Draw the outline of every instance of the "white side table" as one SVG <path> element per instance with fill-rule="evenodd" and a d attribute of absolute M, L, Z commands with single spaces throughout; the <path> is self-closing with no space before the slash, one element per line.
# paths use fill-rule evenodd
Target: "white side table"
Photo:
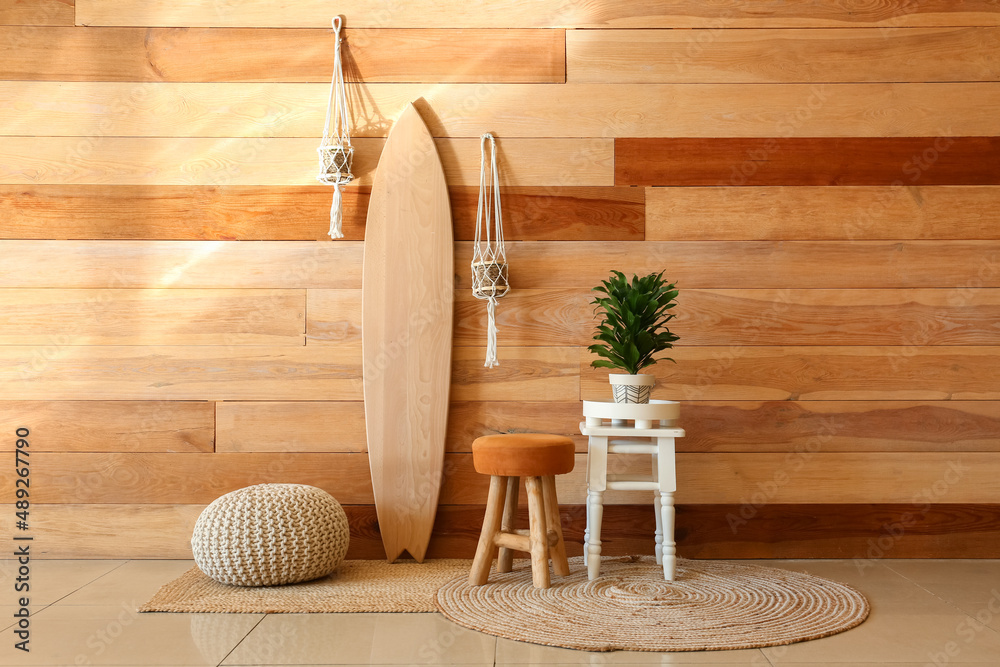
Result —
<path fill-rule="evenodd" d="M 654 492 L 654 508 L 656 515 L 656 562 L 662 564 L 665 580 L 673 581 L 676 569 L 676 545 L 674 541 L 674 493 L 676 489 L 675 456 L 675 438 L 685 436 L 684 430 L 674 426 L 679 414 L 679 402 L 654 400 L 647 404 L 624 404 L 596 401 L 583 401 L 584 422 L 580 424 L 581 433 L 588 437 L 588 494 L 584 557 L 588 568 L 588 579 L 595 579 L 599 574 L 601 550 L 601 528 L 603 516 L 603 498 L 605 490 L 650 490 Z M 651 454 L 651 475 L 608 475 L 608 453 L 615 454 Z"/>

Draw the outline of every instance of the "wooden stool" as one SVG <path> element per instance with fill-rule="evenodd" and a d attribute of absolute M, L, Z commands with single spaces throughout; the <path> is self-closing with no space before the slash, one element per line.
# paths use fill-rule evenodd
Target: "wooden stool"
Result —
<path fill-rule="evenodd" d="M 548 561 L 551 555 L 554 573 L 563 577 L 570 573 L 561 528 L 554 476 L 571 472 L 575 462 L 574 442 L 568 437 L 532 433 L 528 434 L 504 434 L 481 437 L 473 442 L 473 459 L 476 472 L 491 475 L 490 489 L 483 526 L 470 576 L 470 586 L 487 584 L 493 554 L 498 547 L 497 572 L 511 572 L 513 551 L 530 552 L 533 584 L 537 588 L 548 588 L 550 584 Z M 525 478 L 525 486 L 528 496 L 529 530 L 516 530 L 514 525 L 517 507 L 520 476 Z"/>

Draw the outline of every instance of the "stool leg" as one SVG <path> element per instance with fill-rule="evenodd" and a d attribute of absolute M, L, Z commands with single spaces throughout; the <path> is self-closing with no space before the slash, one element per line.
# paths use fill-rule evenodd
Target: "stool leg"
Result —
<path fill-rule="evenodd" d="M 542 490 L 539 477 L 530 476 L 525 478 L 525 484 L 528 497 L 529 519 L 529 536 L 531 552 L 532 576 L 534 588 L 548 588 L 550 584 L 550 577 L 548 563 L 548 554 L 547 529 Z"/>
<path fill-rule="evenodd" d="M 506 492 L 506 499 L 504 505 L 504 511 L 501 526 L 501 532 L 510 533 L 515 532 L 516 515 L 518 502 L 520 478 L 515 476 L 507 477 Z M 507 573 L 512 571 L 513 550 L 501 546 L 497 559 L 497 573 Z"/>
<path fill-rule="evenodd" d="M 487 582 L 495 548 L 494 538 L 499 530 L 504 506 L 505 489 L 507 478 L 500 476 L 491 476 L 489 492 L 486 511 L 480 537 L 469 580 L 471 585 L 478 586 Z"/>
<path fill-rule="evenodd" d="M 656 530 L 655 531 L 655 549 L 656 563 L 662 566 L 663 558 L 663 530 L 659 487 L 654 491 L 653 500 Z M 658 452 L 654 451 L 652 454 L 652 480 L 659 485 L 659 475 Z"/>
<path fill-rule="evenodd" d="M 601 526 L 603 518 L 603 491 L 591 490 L 588 493 L 587 515 L 588 535 L 588 541 L 585 546 L 588 554 L 588 579 L 593 580 L 599 576 L 601 552 Z"/>
<path fill-rule="evenodd" d="M 661 500 L 659 492 L 654 492 L 654 496 L 653 501 L 656 527 L 655 534 L 655 546 L 656 564 L 663 564 L 663 548 L 664 540 L 663 525 L 661 507 Z"/>
<path fill-rule="evenodd" d="M 559 576 L 568 576 L 570 572 L 561 527 L 561 523 L 554 476 L 544 476 L 542 480 L 543 499 L 548 530 L 555 533 L 556 543 L 549 548 L 554 573 Z"/>
<path fill-rule="evenodd" d="M 663 531 L 663 557 L 662 561 L 665 581 L 674 581 L 676 569 L 676 544 L 674 540 L 674 532 L 675 512 L 672 492 L 661 492 L 660 500 Z"/>

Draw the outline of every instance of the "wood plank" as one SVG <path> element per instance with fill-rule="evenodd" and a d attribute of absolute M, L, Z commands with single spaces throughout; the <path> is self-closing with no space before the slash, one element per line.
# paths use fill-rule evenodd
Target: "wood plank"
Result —
<path fill-rule="evenodd" d="M 579 375 L 580 375 L 578 348 L 564 347 L 548 347 L 502 348 L 497 351 L 500 365 L 491 369 L 484 368 L 485 339 L 480 347 L 457 347 L 453 349 L 451 398 L 457 401 L 579 401 L 580 392 Z"/>
<path fill-rule="evenodd" d="M 19 239 L 193 240 L 290 241 L 327 241 L 332 188 L 325 186 L 176 186 L 99 185 L 0 185 L 0 214 L 6 222 L 0 231 L 0 238 Z M 347 240 L 363 240 L 370 188 L 365 187 L 351 188 L 343 191 L 344 232 Z"/>
<path fill-rule="evenodd" d="M 0 147 L 0 184 L 26 185 L 267 185 L 298 186 L 316 182 L 316 138 L 134 138 L 103 136 L 85 137 L 6 137 Z M 507 186 L 613 186 L 613 139 L 593 138 L 581 143 L 580 139 L 514 138 L 499 142 L 506 166 L 504 173 Z M 449 186 L 478 185 L 480 165 L 479 138 L 438 139 L 437 143 Z M 353 187 L 370 185 L 384 139 L 354 139 Z"/>
<path fill-rule="evenodd" d="M 690 345 L 1000 345 L 1000 293 L 996 289 L 962 289 L 850 290 L 752 289 L 724 290 L 685 289 L 682 306 L 678 308 L 671 329 Z M 591 290 L 578 288 L 514 289 L 497 304 L 496 321 L 501 334 L 497 344 L 503 347 L 590 345 L 596 321 Z M 311 344 L 357 343 L 360 339 L 359 295 L 356 290 L 309 290 L 307 338 Z M 474 347 L 486 339 L 487 315 L 485 305 L 465 289 L 456 296 L 454 345 Z"/>
<path fill-rule="evenodd" d="M 615 139 L 615 185 L 705 186 L 773 185 L 1000 185 L 1000 137 L 974 137 L 838 138 L 700 139 Z"/>
<path fill-rule="evenodd" d="M 590 241 L 639 241 L 644 239 L 645 211 L 645 193 L 637 188 L 595 187 L 501 187 L 503 214 L 504 239 L 511 241 L 567 240 Z M 478 187 L 451 188 L 451 202 L 454 219 L 456 240 L 473 240 L 475 236 L 476 215 L 478 204 Z M 505 170 L 513 165 L 501 154 Z"/>
<path fill-rule="evenodd" d="M 13 434 L 20 427 L 28 428 L 31 452 L 214 452 L 215 421 L 213 404 L 209 402 L 154 401 L 13 401 L 0 402 L 0 431 Z M 0 442 L 0 451 L 11 451 L 15 447 L 13 438 L 2 438 Z"/>
<path fill-rule="evenodd" d="M 849 243 L 830 241 L 768 241 L 734 242 L 725 241 L 623 242 L 588 243 L 560 242 L 506 243 L 512 290 L 570 288 L 589 290 L 607 277 L 612 269 L 641 274 L 668 269 L 666 276 L 683 289 L 786 289 L 790 288 L 847 289 L 952 288 L 957 303 L 963 302 L 969 289 L 1000 286 L 1000 246 L 994 241 L 853 241 Z M 472 254 L 471 243 L 456 243 L 456 263 L 468 261 Z M 461 291 L 470 289 L 471 276 L 459 271 L 457 288 Z"/>
<path fill-rule="evenodd" d="M 845 186 L 833 188 L 822 186 L 778 187 L 706 187 L 646 189 L 646 238 L 650 240 L 781 240 L 804 239 L 830 240 L 921 239 L 1000 239 L 1000 186 Z"/>
<path fill-rule="evenodd" d="M 677 458 L 677 502 L 682 504 L 733 503 L 757 505 L 775 503 L 861 503 L 922 502 L 945 503 L 996 503 L 1000 495 L 995 483 L 996 474 L 1000 473 L 1000 453 L 992 452 L 824 452 L 820 446 L 796 452 L 786 453 L 678 453 Z M 442 504 L 485 504 L 489 477 L 474 472 L 470 454 L 447 455 Z M 586 454 L 578 454 L 574 471 L 556 478 L 560 505 L 586 504 Z M 650 474 L 649 456 L 616 455 L 609 460 L 609 472 L 621 474 Z M 650 501 L 649 492 L 607 491 L 605 505 L 645 503 Z"/>
<path fill-rule="evenodd" d="M 935 451 L 1000 451 L 1000 402 L 989 401 L 684 401 L 681 424 L 687 435 L 676 442 L 678 452 L 796 452 L 815 447 L 817 439 L 822 437 L 822 450 L 828 452 Z M 449 425 L 449 451 L 470 452 L 472 440 L 480 436 L 511 432 L 545 432 L 573 437 L 577 442 L 577 452 L 586 452 L 586 438 L 579 436 L 580 402 L 485 402 L 454 402 L 451 407 Z"/>
<path fill-rule="evenodd" d="M 841 345 L 854 346 L 877 345 L 922 346 L 953 345 L 999 345 L 1000 338 L 1000 290 L 970 289 L 840 290 L 686 290 L 671 329 L 687 344 L 700 345 Z"/>
<path fill-rule="evenodd" d="M 359 401 L 244 402 L 227 402 L 216 403 L 216 452 L 367 452 L 363 403 Z"/>
<path fill-rule="evenodd" d="M 1000 403 L 991 401 L 684 401 L 681 424 L 687 436 L 677 441 L 678 452 L 795 452 L 815 447 L 818 438 L 822 438 L 822 450 L 829 452 L 930 451 L 998 451 L 1000 447 Z M 546 432 L 575 437 L 578 452 L 586 452 L 586 439 L 579 435 L 580 402 L 455 402 L 451 406 L 449 430 L 449 450 L 471 452 L 471 441 L 479 436 L 510 432 Z"/>
<path fill-rule="evenodd" d="M 726 517 L 738 516 L 744 505 L 678 505 L 676 535 L 682 557 L 717 559 L 772 558 L 855 558 L 862 569 L 882 558 L 1000 558 L 1000 508 L 995 504 L 861 504 L 851 505 L 817 504 L 803 505 L 771 504 L 761 507 L 746 524 L 739 524 L 735 535 Z M 190 537 L 203 505 L 91 505 L 36 505 L 33 514 L 39 531 L 47 535 L 34 556 L 41 559 L 112 558 L 153 559 L 191 559 Z M 602 533 L 603 554 L 611 556 L 653 553 L 653 513 L 648 505 L 607 505 Z M 474 554 L 484 510 L 482 506 L 447 506 L 440 508 L 427 556 L 431 558 L 471 558 Z M 374 507 L 345 505 L 351 530 L 348 559 L 384 559 Z M 580 555 L 586 519 L 584 506 L 560 504 L 561 520 L 569 556 Z M 518 513 L 522 525 L 526 525 L 526 513 Z M 13 512 L 13 505 L 2 505 L 4 511 Z"/>
<path fill-rule="evenodd" d="M 344 504 L 370 504 L 373 500 L 367 455 L 354 453 L 252 453 L 173 454 L 153 453 L 38 453 L 32 461 L 32 503 L 157 504 L 207 504 L 225 493 L 250 485 L 264 483 L 285 483 L 308 484 L 324 489 Z M 5 479 L 3 485 L 9 497 L 13 496 L 13 478 Z"/>
<path fill-rule="evenodd" d="M 778 290 L 689 290 L 685 291 L 671 328 L 688 345 L 1000 345 L 1000 292 L 988 289 L 827 290 L 782 289 Z M 506 295 L 496 309 L 497 326 L 503 333 L 498 343 L 504 346 L 550 346 L 563 344 L 590 345 L 597 320 L 591 301 L 594 293 L 578 289 L 521 289 Z M 456 304 L 455 345 L 472 346 L 486 338 L 486 313 L 482 303 L 463 290 Z"/>
<path fill-rule="evenodd" d="M 127 502 L 117 504 L 63 504 L 57 505 L 33 504 L 31 515 L 33 531 L 46 535 L 46 541 L 37 540 L 33 545 L 39 559 L 193 559 L 190 541 L 198 517 L 205 508 L 205 504 L 139 504 Z"/>
<path fill-rule="evenodd" d="M 299 346 L 304 345 L 305 307 L 305 290 L 271 289 L 192 290 L 188 289 L 151 290 L 147 289 L 0 289 L 0 310 L 5 316 L 0 322 L 0 345 L 252 345 Z"/>
<path fill-rule="evenodd" d="M 595 0 L 585 3 L 553 3 L 546 0 L 492 0 L 488 2 L 470 2 L 459 0 L 413 0 L 404 3 L 385 0 L 350 4 L 347 29 L 471 27 L 664 28 L 694 28 L 807 27 L 1000 25 L 1000 10 L 992 0 L 968 0 L 958 4 L 952 0 L 889 0 L 877 3 L 855 0 L 833 3 L 822 0 L 758 0 L 750 4 L 737 0 L 697 4 L 686 0 L 641 0 L 624 3 L 617 0 Z M 231 0 L 226 4 L 234 10 L 223 12 L 198 0 L 77 0 L 78 22 L 84 25 L 189 26 L 329 27 L 329 5 L 322 0 L 304 0 L 293 3 L 277 3 L 272 0 Z"/>
<path fill-rule="evenodd" d="M 75 23 L 74 0 L 6 0 L 0 7 L 0 25 L 37 26 L 53 26 L 57 25 L 70 26 Z"/>
<path fill-rule="evenodd" d="M 182 288 L 246 288 L 271 289 L 278 285 L 285 289 L 316 287 L 358 289 L 361 283 L 362 242 L 277 242 L 237 243 L 221 241 L 94 241 L 4 240 L 0 244 L 5 260 L 0 266 L 0 286 L 11 288 L 86 288 L 93 289 Z"/>
<path fill-rule="evenodd" d="M 995 400 L 1000 397 L 995 378 L 1000 369 L 996 347 L 920 347 L 916 346 L 826 347 L 756 347 L 733 345 L 726 347 L 703 347 L 679 346 L 670 352 L 676 363 L 663 362 L 650 367 L 658 382 L 653 398 L 691 400 Z M 583 399 L 609 400 L 608 372 L 590 368 L 593 355 L 585 349 L 581 351 L 581 386 Z"/>
<path fill-rule="evenodd" d="M 676 443 L 679 452 L 801 452 L 821 446 L 823 452 L 861 452 L 916 451 L 931 452 L 1000 451 L 1000 403 L 994 401 L 837 401 L 706 401 L 684 402 L 680 423 L 687 435 Z"/>
<path fill-rule="evenodd" d="M 498 346 L 507 347 L 572 345 L 585 346 L 592 343 L 593 330 L 596 323 L 593 306 L 589 305 L 594 295 L 587 289 L 513 289 L 498 301 L 495 312 L 498 335 Z M 472 295 L 471 290 L 462 289 L 456 302 L 454 339 L 456 345 L 467 346 L 483 345 L 486 339 L 487 323 L 486 304 Z M 512 284 L 517 285 L 516 273 L 511 272 Z M 512 263 L 511 268 L 518 266 Z"/>
<path fill-rule="evenodd" d="M 809 558 L 853 558 L 861 573 L 883 558 L 993 558 L 998 554 L 1000 507 L 989 504 L 912 504 L 817 505 L 770 504 L 756 509 L 751 521 L 744 524 L 729 520 L 748 510 L 744 505 L 679 505 L 675 533 L 681 557 L 707 559 Z M 602 554 L 609 556 L 653 554 L 654 517 L 650 504 L 606 506 L 602 531 Z M 432 557 L 439 553 L 444 557 L 472 557 L 483 509 L 455 505 L 446 509 L 431 546 Z M 560 504 L 561 521 L 569 555 L 581 555 L 586 520 L 585 506 Z M 526 525 L 527 516 L 523 507 L 519 513 L 519 525 Z"/>
<path fill-rule="evenodd" d="M 823 451 L 997 451 L 1000 446 L 1000 408 L 996 401 L 685 401 L 682 425 L 688 435 L 676 444 L 681 452 L 790 452 L 814 445 L 821 433 Z M 217 451 L 365 451 L 363 409 L 355 402 L 309 402 L 301 403 L 219 403 Z M 448 451 L 469 452 L 474 438 L 497 433 L 520 432 L 545 432 L 574 437 L 579 452 L 586 452 L 586 439 L 579 435 L 580 409 L 578 402 L 454 402 L 449 414 Z M 338 424 L 333 434 L 330 423 Z"/>
<path fill-rule="evenodd" d="M 556 402 L 548 401 L 457 401 L 452 403 L 449 412 L 448 439 L 448 452 L 471 452 L 472 441 L 479 437 L 501 433 L 514 433 L 537 432 L 568 436 L 576 440 L 578 452 L 586 452 L 586 438 L 580 435 L 581 405 L 579 401 Z"/>
<path fill-rule="evenodd" d="M 217 403 L 216 450 L 222 452 L 367 452 L 363 403 L 354 401 L 252 402 L 227 402 Z M 475 402 L 461 401 L 450 404 L 446 447 L 449 452 L 471 452 L 472 441 L 479 436 L 510 432 L 543 432 L 570 436 L 577 440 L 578 451 L 586 452 L 586 439 L 579 434 L 580 402 Z"/>
<path fill-rule="evenodd" d="M 245 400 L 249 401 L 350 400 L 360 400 L 360 350 L 355 346 L 262 347 L 244 346 L 234 348 L 199 346 L 152 347 L 148 346 L 54 346 L 48 347 L 2 346 L 0 352 L 0 400 Z M 573 347 L 547 347 L 503 348 L 500 352 L 500 368 L 483 369 L 484 347 L 457 348 L 453 353 L 452 392 L 454 400 L 543 401 L 579 401 L 580 352 Z M 961 354 L 975 356 L 981 348 L 961 348 Z M 856 348 L 863 351 L 876 348 Z"/>
<path fill-rule="evenodd" d="M 177 81 L 200 82 L 239 81 L 294 81 L 330 83 L 334 41 L 328 18 L 326 29 L 307 29 L 68 27 L 39 28 L 28 33 L 17 28 L 0 26 L 0 78 L 10 80 L 89 81 Z M 565 78 L 563 30 L 427 30 L 389 29 L 354 35 L 348 30 L 344 32 L 344 66 L 352 80 L 394 82 L 563 82 Z"/>
<path fill-rule="evenodd" d="M 364 84 L 348 84 L 354 137 L 385 137 L 392 122 L 410 102 L 416 104 L 435 137 L 478 137 L 484 126 L 503 138 L 575 137 L 809 137 L 994 136 L 1000 133 L 1000 122 L 991 111 L 1000 105 L 1000 85 L 992 83 L 691 84 L 571 84 L 544 86 L 533 84 Z M 42 126 L 48 136 L 252 137 L 271 138 L 317 137 L 324 120 L 329 87 L 322 83 L 167 83 L 0 81 L 0 134 L 35 137 Z"/>
<path fill-rule="evenodd" d="M 804 83 L 996 81 L 1000 74 L 1000 29 L 991 27 L 941 28 L 905 28 L 768 29 L 716 30 L 708 35 L 677 30 L 573 30 L 566 33 L 567 82 L 587 83 Z"/>
<path fill-rule="evenodd" d="M 0 230 L 0 238 L 25 239 L 272 240 L 328 240 L 328 214 L 333 190 L 325 186 L 202 186 L 0 185 L 0 214 L 6 222 Z M 644 191 L 635 187 L 502 187 L 505 239 L 512 240 L 642 240 L 644 233 Z M 450 189 L 456 240 L 474 240 L 478 188 L 460 186 Z M 344 233 L 347 240 L 363 240 L 370 191 L 369 187 L 347 188 L 343 196 Z"/>
<path fill-rule="evenodd" d="M 941 503 L 995 503 L 1000 498 L 994 482 L 1000 455 L 993 453 L 912 452 L 894 453 L 811 453 L 807 450 L 790 454 L 677 454 L 678 490 L 676 496 L 678 503 L 702 504 L 707 503 L 881 503 L 923 501 Z M 560 500 L 572 504 L 585 503 L 586 485 L 583 473 L 578 484 L 572 478 L 579 473 L 561 477 Z M 646 501 L 646 493 L 617 492 L 614 504 Z M 648 469 L 648 460 L 641 468 L 629 462 L 615 464 L 618 471 L 627 472 Z M 886 479 L 893 479 L 893 485 L 886 484 Z M 580 471 L 586 470 L 577 460 Z"/>
<path fill-rule="evenodd" d="M 205 508 L 204 504 L 132 504 L 87 504 L 35 505 L 32 509 L 35 529 L 46 535 L 46 540 L 37 542 L 32 556 L 44 559 L 192 559 L 190 540 L 198 517 Z M 351 539 L 347 559 L 380 559 L 384 557 L 373 506 L 364 505 L 343 505 L 351 530 Z M 2 505 L 4 509 L 14 511 L 14 505 Z"/>
<path fill-rule="evenodd" d="M 361 356 L 358 347 L 258 347 L 186 346 L 164 347 L 136 346 L 55 346 L 0 346 L 0 400 L 310 400 L 318 398 L 329 400 L 359 400 L 361 396 Z"/>
<path fill-rule="evenodd" d="M 329 344 L 336 345 L 349 344 L 356 345 L 361 343 L 361 290 L 338 290 L 312 289 L 307 291 L 307 308 L 306 339 L 307 345 L 320 345 Z"/>
<path fill-rule="evenodd" d="M 1000 497 L 995 481 L 1000 471 L 1000 452 L 812 452 L 808 450 L 789 453 L 678 453 L 678 503 L 860 503 L 923 502 L 946 503 L 997 503 Z M 301 483 L 322 487 L 345 504 L 371 504 L 374 497 L 365 453 L 225 453 L 203 454 L 117 453 L 39 453 L 32 459 L 33 501 L 40 504 L 119 503 L 151 504 L 208 503 L 224 493 L 256 483 Z M 484 504 L 490 478 L 474 471 L 471 454 L 449 453 L 445 459 L 441 505 Z M 586 454 L 578 453 L 574 471 L 556 478 L 560 502 L 569 505 L 586 503 Z M 636 473 L 650 470 L 649 458 L 618 455 L 608 465 L 612 473 Z M 648 492 L 608 491 L 605 504 L 647 503 Z M 13 476 L 8 476 L 0 484 L 7 498 L 13 495 Z"/>
<path fill-rule="evenodd" d="M 851 505 L 817 504 L 800 505 L 770 504 L 759 508 L 733 505 L 682 505 L 677 508 L 678 525 L 676 534 L 682 556 L 692 558 L 852 558 L 862 575 L 882 558 L 996 558 L 1000 508 L 993 504 L 926 504 L 919 501 L 895 504 L 863 504 Z M 615 507 L 619 516 L 642 520 L 630 533 L 647 531 L 653 519 Z M 740 523 L 741 513 L 752 517 L 745 523 Z"/>

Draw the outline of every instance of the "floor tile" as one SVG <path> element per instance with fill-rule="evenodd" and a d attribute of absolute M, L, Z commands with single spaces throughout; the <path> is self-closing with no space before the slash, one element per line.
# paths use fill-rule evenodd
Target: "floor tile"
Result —
<path fill-rule="evenodd" d="M 27 667 L 38 665 L 82 665 L 109 666 L 168 665 L 177 667 L 216 665 L 238 644 L 261 619 L 263 615 L 206 614 L 126 614 L 110 619 L 84 615 L 76 618 L 43 618 L 41 613 L 31 624 L 30 653 L 14 650 L 0 651 L 0 665 L 15 665 Z"/>
<path fill-rule="evenodd" d="M 29 587 L 27 594 L 33 606 L 47 605 L 70 594 L 100 577 L 124 565 L 127 561 L 95 560 L 32 560 L 29 564 L 30 570 L 27 583 Z M 14 589 L 18 576 L 18 562 L 10 560 L 0 561 L 0 590 L 9 591 L 11 596 L 24 594 Z M 9 602 L 5 597 L 4 602 Z"/>
<path fill-rule="evenodd" d="M 268 616 L 225 661 L 224 665 L 371 664 L 492 664 L 495 647 L 495 637 L 461 628 L 437 614 L 276 614 Z"/>
<path fill-rule="evenodd" d="M 833 661 L 852 662 L 933 662 L 935 657 L 943 656 L 944 662 L 985 662 L 995 664 L 1000 656 L 1000 634 L 986 628 L 966 639 L 968 618 L 965 614 L 942 603 L 943 609 L 918 608 L 912 611 L 885 611 L 877 599 L 872 602 L 872 614 L 866 622 L 855 628 L 834 636 L 782 647 L 763 649 L 764 654 L 775 664 L 827 662 Z"/>
<path fill-rule="evenodd" d="M 526 664 L 530 666 L 559 667 L 575 667 L 582 664 L 591 665 L 614 665 L 614 667 L 647 667 L 651 665 L 669 665 L 673 667 L 732 667 L 736 665 L 745 665 L 749 667 L 769 667 L 770 663 L 762 656 L 758 660 L 744 663 L 722 662 L 709 662 L 694 660 L 689 655 L 686 660 L 683 654 L 652 654 L 658 657 L 651 662 L 626 662 L 622 663 L 610 661 L 611 653 L 589 653 L 589 662 L 565 663 L 540 662 Z M 522 667 L 526 663 L 514 663 L 508 664 L 496 663 L 496 667 Z"/>
<path fill-rule="evenodd" d="M 43 614 L 45 622 L 52 620 L 83 620 L 87 618 L 109 620 L 138 616 L 137 610 L 142 602 L 124 603 L 116 605 L 74 605 L 55 603 L 35 612 L 40 618 Z M 155 614 L 146 614 L 152 618 Z"/>
<path fill-rule="evenodd" d="M 21 607 L 10 605 L 2 605 L 0 608 L 0 630 L 5 630 L 14 626 L 18 622 L 14 615 Z M 39 607 L 31 606 L 29 609 L 29 619 L 37 614 L 46 607 Z"/>
<path fill-rule="evenodd" d="M 123 603 L 145 603 L 165 584 L 178 577 L 193 566 L 193 561 L 175 560 L 132 560 L 109 572 L 84 588 L 73 593 L 61 600 L 61 604 L 94 606 L 116 606 Z"/>
<path fill-rule="evenodd" d="M 708 665 L 717 664 L 767 667 L 768 663 L 757 649 L 729 651 L 679 652 L 667 653 L 624 651 L 602 652 L 592 652 L 546 646 L 503 639 L 497 639 L 496 665 L 550 665 L 555 664 L 582 665 L 651 665 Z"/>
<path fill-rule="evenodd" d="M 937 596 L 960 609 L 981 624 L 1000 631 L 1000 560 L 962 560 L 954 561 L 940 560 L 914 561 L 888 561 L 887 566 Z"/>
<path fill-rule="evenodd" d="M 940 598 L 921 586 L 879 563 L 860 572 L 850 560 L 789 560 L 787 561 L 754 561 L 759 565 L 807 573 L 851 586 L 865 595 L 869 600 L 873 609 L 877 608 L 881 611 L 912 611 L 916 609 L 946 613 L 950 611 Z"/>

